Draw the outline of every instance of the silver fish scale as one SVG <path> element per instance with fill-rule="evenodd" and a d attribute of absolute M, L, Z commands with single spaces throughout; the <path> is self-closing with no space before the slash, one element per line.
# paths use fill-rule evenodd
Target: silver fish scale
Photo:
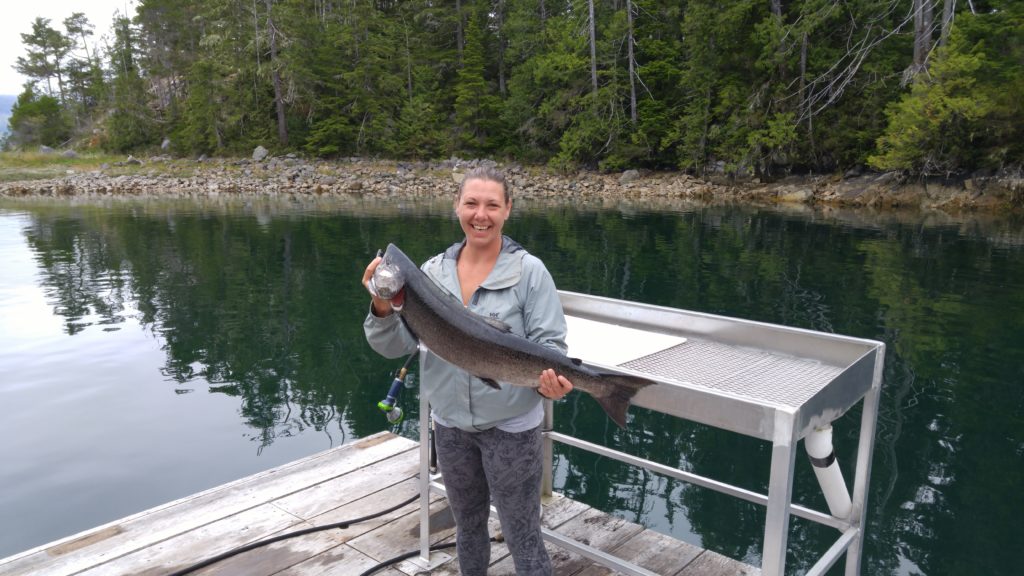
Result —
<path fill-rule="evenodd" d="M 770 353 L 763 350 L 729 345 L 706 340 L 689 339 L 682 344 L 621 364 L 625 368 L 682 382 L 686 382 L 729 393 L 785 406 L 798 408 L 843 372 L 843 368 L 814 361 Z"/>

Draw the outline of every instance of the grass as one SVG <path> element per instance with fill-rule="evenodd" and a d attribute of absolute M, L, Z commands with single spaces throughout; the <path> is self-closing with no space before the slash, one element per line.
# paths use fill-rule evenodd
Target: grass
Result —
<path fill-rule="evenodd" d="M 64 176 L 70 171 L 76 172 L 86 172 L 100 169 L 104 163 L 111 165 L 125 160 L 126 156 L 105 154 L 81 154 L 73 158 L 67 158 L 56 152 L 52 153 L 30 152 L 0 152 L 0 182 L 46 179 Z"/>

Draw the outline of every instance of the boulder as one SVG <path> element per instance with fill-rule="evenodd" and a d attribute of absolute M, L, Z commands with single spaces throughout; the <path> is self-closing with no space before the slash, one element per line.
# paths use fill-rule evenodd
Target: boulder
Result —
<path fill-rule="evenodd" d="M 252 154 L 252 159 L 255 161 L 261 161 L 265 159 L 269 155 L 269 151 L 261 145 L 255 148 Z"/>
<path fill-rule="evenodd" d="M 623 172 L 619 179 L 620 185 L 626 185 L 636 181 L 640 179 L 640 175 L 638 171 L 634 169 L 630 169 Z"/>

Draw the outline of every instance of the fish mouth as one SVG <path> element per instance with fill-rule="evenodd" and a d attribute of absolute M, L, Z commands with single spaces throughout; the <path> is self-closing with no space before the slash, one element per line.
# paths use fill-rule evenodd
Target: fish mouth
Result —
<path fill-rule="evenodd" d="M 405 292 L 404 287 L 396 293 L 393 296 L 390 300 L 390 304 L 395 311 L 400 312 L 404 306 Z"/>

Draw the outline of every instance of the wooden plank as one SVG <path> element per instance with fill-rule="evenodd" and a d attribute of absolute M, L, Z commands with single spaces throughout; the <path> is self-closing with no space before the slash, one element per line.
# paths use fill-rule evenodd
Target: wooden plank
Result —
<path fill-rule="evenodd" d="M 376 565 L 380 562 L 346 545 L 342 545 L 331 549 L 315 557 L 274 574 L 276 576 L 356 576 Z M 386 568 L 374 573 L 374 576 L 409 576 L 393 568 Z M 249 574 L 253 576 L 258 574 L 242 572 L 237 574 Z"/>
<path fill-rule="evenodd" d="M 553 530 L 574 519 L 592 509 L 589 505 L 578 502 L 559 494 L 557 494 L 545 500 L 543 504 L 544 508 L 542 519 L 542 526 Z"/>
<path fill-rule="evenodd" d="M 386 526 L 349 541 L 348 545 L 377 560 L 383 560 L 419 548 L 419 525 L 420 511 L 416 510 L 399 518 Z M 430 543 L 441 542 L 455 533 L 454 524 L 446 500 L 437 500 L 430 503 L 429 512 L 431 516 L 430 530 Z"/>
<path fill-rule="evenodd" d="M 410 450 L 374 464 L 372 470 L 366 469 L 334 478 L 275 500 L 275 504 L 299 517 L 308 519 L 317 516 L 413 477 L 418 473 L 419 459 L 418 451 Z"/>
<path fill-rule="evenodd" d="M 676 574 L 693 561 L 704 551 L 700 548 L 651 530 L 644 530 L 610 552 L 616 556 L 660 575 L 669 576 Z M 596 564 L 592 565 L 580 572 L 578 576 L 604 576 L 617 573 L 613 570 Z"/>
<path fill-rule="evenodd" d="M 417 478 L 411 478 L 403 482 L 389 487 L 341 507 L 332 510 L 308 520 L 311 525 L 322 526 L 355 519 L 382 511 L 419 493 Z M 385 515 L 353 525 L 348 528 L 331 531 L 336 541 L 340 543 L 346 543 L 353 539 L 369 533 L 418 511 L 419 499 Z"/>
<path fill-rule="evenodd" d="M 257 576 L 275 574 L 306 562 L 321 555 L 330 553 L 334 548 L 343 548 L 329 532 L 318 532 L 284 540 L 251 550 L 219 562 L 192 574 L 196 576 L 225 576 L 248 575 Z M 170 571 L 164 570 L 160 576 L 165 576 Z M 304 526 L 300 526 L 287 530 L 291 531 Z"/>
<path fill-rule="evenodd" d="M 0 561 L 0 573 L 10 576 L 30 574 L 42 576 L 72 574 L 173 537 L 259 505 L 264 502 L 293 493 L 303 485 L 314 485 L 359 469 L 376 462 L 415 448 L 416 443 L 389 433 L 382 433 L 357 442 L 334 449 L 160 506 Z"/>
<path fill-rule="evenodd" d="M 275 574 L 281 570 L 307 561 L 361 535 L 384 526 L 388 523 L 417 509 L 418 501 L 383 516 L 352 525 L 347 528 L 337 528 L 291 538 L 241 554 L 217 564 L 218 569 L 214 571 L 212 566 L 198 574 L 221 574 L 225 576 L 237 574 Z M 335 508 L 303 525 L 284 532 L 289 532 L 309 527 L 310 523 L 323 526 L 359 518 L 385 509 L 418 493 L 418 484 L 414 477 L 403 482 L 383 489 L 341 507 Z M 375 476 L 369 471 L 364 471 L 361 475 L 365 483 L 371 483 Z"/>
<path fill-rule="evenodd" d="M 115 557 L 108 557 L 106 561 L 81 572 L 82 576 L 96 576 L 114 574 L 132 574 L 140 576 L 156 576 L 173 572 L 220 553 L 262 539 L 286 529 L 302 527 L 299 519 L 271 505 L 267 504 L 231 516 L 225 519 L 138 550 L 131 554 Z"/>
<path fill-rule="evenodd" d="M 760 569 L 713 552 L 705 550 L 699 557 L 688 565 L 676 576 L 760 576 Z"/>
<path fill-rule="evenodd" d="M 461 574 L 457 556 L 451 560 L 431 570 L 430 576 L 457 576 Z M 506 544 L 502 542 L 492 542 L 490 548 L 490 566 L 508 557 L 510 553 Z M 493 515 L 488 521 L 488 532 L 492 538 L 500 533 L 500 523 Z M 399 569 L 406 574 L 415 574 L 421 569 L 415 564 L 406 562 L 399 565 Z M 456 556 L 456 549 L 452 547 L 442 551 L 452 556 Z M 456 541 L 453 533 L 442 542 L 448 543 Z"/>
<path fill-rule="evenodd" d="M 557 532 L 589 546 L 604 551 L 609 551 L 619 546 L 643 530 L 642 526 L 606 514 L 594 509 L 590 509 L 558 527 Z M 550 543 L 546 543 L 553 567 L 554 573 L 560 576 L 575 574 L 590 565 L 591 561 L 575 553 L 556 547 Z M 515 570 L 511 556 L 494 565 L 489 575 L 515 574 Z"/>

